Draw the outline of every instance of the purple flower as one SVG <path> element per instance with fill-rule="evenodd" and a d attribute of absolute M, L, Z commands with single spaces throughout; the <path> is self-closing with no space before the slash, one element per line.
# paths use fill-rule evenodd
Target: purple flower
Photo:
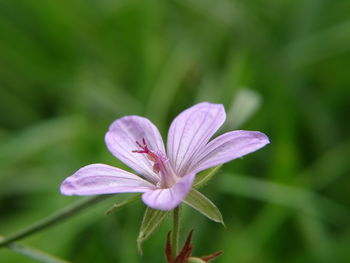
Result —
<path fill-rule="evenodd" d="M 210 141 L 209 140 L 225 121 L 226 115 L 223 105 L 204 102 L 193 106 L 183 112 L 175 118 L 170 127 L 168 134 L 167 147 L 166 152 L 160 133 L 153 123 L 147 119 L 139 116 L 126 116 L 116 120 L 111 125 L 105 137 L 106 144 L 112 154 L 131 168 L 142 177 L 118 168 L 103 164 L 92 164 L 84 167 L 62 182 L 61 191 L 64 195 L 88 195 L 137 192 L 143 193 L 142 198 L 145 204 L 153 209 L 164 210 L 172 210 L 182 202 L 191 189 L 196 174 L 201 171 L 230 161 L 255 151 L 269 143 L 268 137 L 261 132 L 240 130 L 228 132 Z"/>

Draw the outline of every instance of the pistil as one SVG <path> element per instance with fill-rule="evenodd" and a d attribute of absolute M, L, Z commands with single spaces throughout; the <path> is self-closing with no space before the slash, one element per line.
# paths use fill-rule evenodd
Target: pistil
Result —
<path fill-rule="evenodd" d="M 168 159 L 165 154 L 159 151 L 155 152 L 149 149 L 146 142 L 145 138 L 142 138 L 142 144 L 137 141 L 136 142 L 137 146 L 141 148 L 141 150 L 134 150 L 131 152 L 137 153 L 146 154 L 147 158 L 152 162 L 153 162 L 153 171 L 158 174 L 160 175 L 160 181 L 157 186 L 161 188 L 169 188 L 177 182 L 178 178 L 175 173 Z"/>

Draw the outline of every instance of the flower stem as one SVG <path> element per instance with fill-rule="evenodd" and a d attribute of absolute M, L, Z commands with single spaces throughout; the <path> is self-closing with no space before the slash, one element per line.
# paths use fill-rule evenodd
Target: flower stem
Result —
<path fill-rule="evenodd" d="M 49 263 L 69 263 L 69 262 L 47 253 L 39 250 L 38 249 L 27 246 L 13 242 L 13 243 L 8 244 L 8 248 L 13 251 L 17 253 L 21 254 L 27 257 L 31 258 L 40 262 Z M 0 240 L 4 240 L 4 237 L 0 236 Z"/>
<path fill-rule="evenodd" d="M 5 246 L 12 242 L 19 240 L 31 235 L 44 229 L 48 227 L 58 223 L 76 214 L 82 210 L 107 198 L 113 195 L 102 195 L 100 196 L 96 196 L 82 199 L 60 210 L 37 222 L 7 237 L 0 241 L 0 248 Z"/>
<path fill-rule="evenodd" d="M 172 255 L 173 259 L 175 259 L 178 252 L 178 247 L 180 228 L 180 205 L 174 209 L 173 212 L 173 222 L 172 241 Z"/>

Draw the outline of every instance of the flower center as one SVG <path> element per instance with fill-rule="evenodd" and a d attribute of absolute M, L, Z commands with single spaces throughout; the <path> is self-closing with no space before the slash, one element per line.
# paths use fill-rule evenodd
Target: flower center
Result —
<path fill-rule="evenodd" d="M 179 178 L 176 175 L 168 159 L 165 154 L 159 151 L 156 152 L 149 149 L 146 142 L 145 138 L 142 138 L 142 145 L 140 142 L 136 141 L 137 146 L 142 149 L 140 150 L 133 150 L 134 153 L 146 154 L 147 159 L 154 163 L 152 167 L 154 172 L 160 175 L 160 180 L 157 186 L 161 188 L 169 188 L 176 183 Z"/>

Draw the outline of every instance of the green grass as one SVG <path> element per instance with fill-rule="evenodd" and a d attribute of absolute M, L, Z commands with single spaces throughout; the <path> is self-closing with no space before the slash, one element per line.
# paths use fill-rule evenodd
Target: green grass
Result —
<path fill-rule="evenodd" d="M 217 262 L 258 263 L 350 262 L 350 208 L 349 181 L 350 131 L 349 119 L 350 77 L 350 2 L 346 0 L 330 1 L 323 0 L 291 1 L 192 0 L 150 1 L 133 0 L 69 1 L 20 0 L 16 1 L 0 1 L 0 236 L 6 236 L 79 199 L 60 195 L 59 184 L 81 166 L 91 163 L 101 162 L 126 168 L 107 151 L 103 138 L 109 124 L 118 117 L 134 114 L 145 116 L 153 121 L 165 136 L 171 120 L 181 111 L 197 102 L 208 101 L 225 104 L 229 119 L 223 131 L 233 128 L 259 130 L 269 135 L 271 144 L 258 152 L 225 165 L 203 191 L 222 211 L 227 229 L 208 220 L 192 209 L 184 207 L 183 236 L 194 228 L 194 255 L 205 255 L 222 249 L 226 252 Z M 108 217 L 104 213 L 120 196 L 102 203 L 61 224 L 18 242 L 74 262 L 163 262 L 166 233 L 171 229 L 170 219 L 143 244 L 143 257 L 137 254 L 136 240 L 145 207 L 141 202 L 133 204 Z M 7 249 L 0 249 L 0 262 L 37 262 Z"/>

